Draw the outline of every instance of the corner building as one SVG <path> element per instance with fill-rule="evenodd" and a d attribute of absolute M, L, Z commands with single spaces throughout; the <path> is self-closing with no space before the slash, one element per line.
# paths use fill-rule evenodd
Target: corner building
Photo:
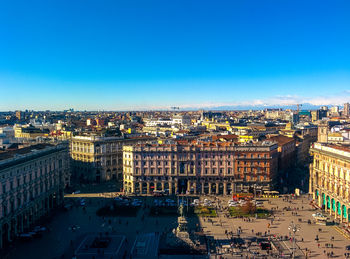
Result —
<path fill-rule="evenodd" d="M 123 151 L 123 162 L 124 190 L 129 193 L 149 194 L 153 191 L 167 191 L 171 194 L 183 193 L 206 194 L 221 194 L 225 195 L 233 193 L 246 192 L 251 188 L 255 187 L 258 192 L 272 189 L 277 177 L 278 158 L 277 147 L 277 143 L 267 142 L 246 145 L 239 146 L 232 143 L 210 143 L 179 145 L 152 145 L 148 144 L 131 146 L 124 146 Z"/>
<path fill-rule="evenodd" d="M 17 234 L 30 230 L 37 222 L 41 218 L 47 215 L 55 208 L 62 204 L 64 187 L 69 185 L 70 171 L 68 145 L 61 144 L 55 146 L 47 144 L 39 144 L 12 151 L 8 151 L 0 153 L 0 249 L 6 246 L 15 238 Z"/>
<path fill-rule="evenodd" d="M 350 199 L 349 195 L 350 177 L 350 148 L 345 146 L 332 144 L 328 144 L 314 143 L 310 150 L 310 151 L 313 156 L 313 162 L 310 166 L 310 178 L 309 193 L 312 193 L 313 199 L 317 202 L 318 206 L 324 209 L 330 215 L 342 222 L 349 222 L 350 218 Z"/>

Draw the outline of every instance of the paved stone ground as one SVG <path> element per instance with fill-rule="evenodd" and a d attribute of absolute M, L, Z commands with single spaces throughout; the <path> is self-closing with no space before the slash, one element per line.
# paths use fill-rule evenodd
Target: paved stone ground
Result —
<path fill-rule="evenodd" d="M 61 212 L 53 218 L 53 220 L 47 225 L 51 231 L 44 234 L 42 238 L 35 239 L 27 243 L 16 243 L 15 248 L 11 250 L 7 258 L 12 259 L 35 259 L 42 258 L 47 259 L 72 258 L 74 249 L 78 246 L 87 234 L 95 234 L 101 232 L 108 232 L 114 234 L 126 235 L 127 241 L 127 245 L 124 249 L 130 251 L 138 233 L 163 232 L 170 231 L 177 226 L 177 217 L 146 217 L 142 220 L 142 215 L 148 215 L 150 209 L 146 208 L 141 208 L 136 217 L 126 217 L 104 218 L 96 216 L 96 210 L 100 207 L 109 202 L 109 198 L 86 198 L 86 208 L 85 212 L 81 206 L 77 206 L 66 212 Z M 153 202 L 153 197 L 143 197 L 144 204 L 151 205 Z M 73 225 L 78 226 L 75 231 L 71 230 Z M 82 193 L 78 196 L 84 196 Z"/>
<path fill-rule="evenodd" d="M 268 219 L 255 219 L 251 222 L 244 221 L 241 219 L 225 218 L 225 210 L 219 213 L 219 217 L 214 220 L 214 225 L 201 217 L 201 223 L 206 233 L 213 236 L 217 239 L 226 239 L 225 230 L 236 233 L 239 226 L 243 231 L 241 238 L 254 237 L 256 232 L 268 233 L 270 230 L 270 236 L 283 236 L 291 234 L 288 227 L 293 220 L 300 228 L 296 235 L 296 243 L 306 255 L 306 249 L 309 249 L 308 258 L 327 258 L 327 254 L 333 251 L 334 257 L 341 258 L 345 258 L 344 253 L 346 253 L 345 246 L 350 245 L 350 241 L 339 232 L 335 226 L 322 226 L 314 224 L 308 224 L 307 221 L 312 219 L 312 214 L 316 212 L 309 203 L 308 195 L 305 195 L 287 202 L 280 198 L 273 198 L 265 199 L 264 203 L 264 207 L 270 209 L 274 208 L 274 214 L 275 218 L 270 228 L 268 228 L 268 223 L 271 223 L 272 217 Z M 230 198 L 226 197 L 224 198 L 218 198 L 219 202 L 222 206 L 227 206 L 227 202 Z M 266 252 L 261 251 L 256 246 L 251 249 L 266 254 Z M 283 207 L 291 207 L 293 211 L 284 211 Z M 286 240 L 285 244 L 291 248 L 292 242 Z M 227 255 L 222 254 L 223 258 L 234 258 L 236 257 Z M 326 243 L 333 245 L 333 249 L 325 247 Z M 319 238 L 319 242 L 315 241 L 316 234 Z M 292 215 L 292 212 L 296 212 L 297 216 Z M 331 241 L 331 237 L 334 237 L 334 241 Z M 212 200 L 216 197 L 208 198 Z"/>
<path fill-rule="evenodd" d="M 139 211 L 137 217 L 119 217 L 109 220 L 96 216 L 96 209 L 106 203 L 110 199 L 92 195 L 87 199 L 87 207 L 85 211 L 79 206 L 73 208 L 67 212 L 62 212 L 55 216 L 48 226 L 50 229 L 50 233 L 44 233 L 43 237 L 27 243 L 18 243 L 10 252 L 8 258 L 12 259 L 20 259 L 24 258 L 29 259 L 46 258 L 51 259 L 66 258 L 71 258 L 74 249 L 80 242 L 86 234 L 91 233 L 107 232 L 118 234 L 125 234 L 129 243 L 124 249 L 130 250 L 136 237 L 137 233 L 159 232 L 168 231 L 176 227 L 176 217 L 146 217 L 142 221 L 142 216 L 148 213 L 147 208 Z M 291 221 L 295 222 L 300 226 L 300 230 L 296 234 L 297 244 L 304 252 L 306 248 L 310 250 L 309 258 L 327 258 L 326 254 L 332 251 L 337 258 L 344 258 L 345 246 L 350 245 L 350 241 L 337 231 L 336 227 L 330 226 L 308 225 L 307 220 L 312 218 L 311 214 L 315 212 L 309 204 L 308 196 L 304 196 L 290 202 L 286 202 L 281 198 L 275 198 L 265 199 L 264 204 L 265 208 L 276 208 L 275 214 L 275 219 L 270 229 L 268 229 L 268 223 L 272 223 L 270 219 L 255 219 L 251 222 L 244 221 L 241 219 L 234 219 L 225 217 L 225 210 L 219 213 L 219 217 L 215 219 L 213 224 L 202 218 L 199 219 L 202 226 L 207 234 L 212 236 L 216 239 L 226 240 L 229 238 L 225 234 L 225 230 L 236 233 L 238 227 L 242 228 L 243 232 L 241 238 L 256 237 L 255 232 L 260 232 L 264 233 L 270 231 L 270 235 L 289 235 L 288 227 Z M 218 254 L 212 256 L 212 258 L 220 258 L 221 255 L 225 258 L 243 258 L 239 255 L 235 256 L 224 254 L 218 249 Z M 298 216 L 292 215 L 292 211 L 283 211 L 282 208 L 290 206 L 292 208 L 300 208 L 297 210 Z M 218 197 L 220 206 L 226 206 L 230 197 Z M 249 249 L 254 252 L 264 253 L 257 246 L 253 246 Z M 153 198 L 151 197 L 145 197 L 146 204 L 152 204 Z M 252 254 L 245 251 L 243 257 L 253 258 Z M 333 249 L 324 247 L 326 243 L 333 244 Z M 316 234 L 320 240 L 320 249 L 315 239 Z M 74 231 L 70 228 L 74 225 L 79 227 Z M 286 246 L 291 247 L 291 242 L 286 241 Z M 201 197 L 202 199 L 207 198 L 214 200 L 214 196 L 210 197 Z M 330 241 L 332 236 L 334 236 L 334 241 Z M 301 218 L 302 222 L 297 221 Z M 76 196 L 85 196 L 82 194 Z M 259 258 L 255 254 L 255 258 Z"/>

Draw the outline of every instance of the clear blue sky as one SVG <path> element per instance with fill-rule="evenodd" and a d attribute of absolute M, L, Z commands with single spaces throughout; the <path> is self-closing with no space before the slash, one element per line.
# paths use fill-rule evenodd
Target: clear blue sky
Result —
<path fill-rule="evenodd" d="M 139 0 L 117 1 L 65 0 L 21 1 L 1 1 L 0 13 L 0 110 L 29 109 L 65 109 L 71 107 L 78 109 L 129 109 L 167 107 L 175 105 L 186 107 L 265 103 L 310 102 L 316 104 L 341 103 L 350 98 L 350 1 L 260 0 L 195 1 L 187 0 L 165 1 Z"/>

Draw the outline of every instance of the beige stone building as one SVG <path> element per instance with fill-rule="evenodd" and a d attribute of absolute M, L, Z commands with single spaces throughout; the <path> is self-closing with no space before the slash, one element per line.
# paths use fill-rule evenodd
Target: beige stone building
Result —
<path fill-rule="evenodd" d="M 313 156 L 313 162 L 310 166 L 310 186 L 309 190 L 317 204 L 333 217 L 343 222 L 349 222 L 350 216 L 350 198 L 349 194 L 350 180 L 350 147 L 341 145 L 314 143 L 310 151 Z"/>
<path fill-rule="evenodd" d="M 61 144 L 59 145 L 39 144 L 12 151 L 0 152 L 0 248 L 4 247 L 14 240 L 16 235 L 25 231 L 29 231 L 40 218 L 49 214 L 52 209 L 62 204 L 63 200 L 63 191 L 65 186 L 69 184 L 70 172 L 68 145 Z"/>
<path fill-rule="evenodd" d="M 124 145 L 129 145 L 146 142 L 150 140 L 154 140 L 154 138 L 146 137 L 131 138 L 117 137 L 105 137 L 90 135 L 86 136 L 75 136 L 70 139 L 70 154 L 73 161 L 73 177 L 78 180 L 85 182 L 101 182 L 116 179 L 122 179 L 123 162 L 122 153 L 122 149 Z"/>
<path fill-rule="evenodd" d="M 178 144 L 148 145 L 123 146 L 123 159 L 124 191 L 131 193 L 140 193 L 144 194 L 162 190 L 172 194 L 180 193 L 227 194 L 239 192 L 246 192 L 255 185 L 257 191 L 269 190 L 272 188 L 277 177 L 277 168 L 278 156 L 276 143 L 269 142 L 241 145 L 236 145 L 232 143 L 211 143 L 189 144 L 182 145 Z"/>

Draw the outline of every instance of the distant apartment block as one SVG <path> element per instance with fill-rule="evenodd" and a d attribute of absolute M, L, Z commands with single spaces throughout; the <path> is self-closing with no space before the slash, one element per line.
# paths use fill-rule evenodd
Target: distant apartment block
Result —
<path fill-rule="evenodd" d="M 149 119 L 145 119 L 145 126 L 149 127 L 160 126 L 164 126 L 183 125 L 189 125 L 191 124 L 191 120 L 190 116 L 184 115 L 176 115 L 171 118 L 165 118 Z"/>
<path fill-rule="evenodd" d="M 47 215 L 54 208 L 62 204 L 63 200 L 63 191 L 65 186 L 69 185 L 70 177 L 70 170 L 68 146 L 63 144 L 59 145 L 39 144 L 24 148 L 10 151 L 0 152 L 0 237 L 0 248 L 4 247 L 12 241 L 16 235 L 22 232 L 27 231 L 42 217 Z"/>
<path fill-rule="evenodd" d="M 240 145 L 236 145 L 232 143 L 215 143 L 210 143 L 188 144 L 184 145 L 176 144 L 152 145 L 148 144 L 144 145 L 126 146 L 123 147 L 123 162 L 124 188 L 126 192 L 133 193 L 149 193 L 156 190 L 168 191 L 171 194 L 179 193 L 214 194 L 227 194 L 247 191 L 255 186 L 256 190 L 259 192 L 272 189 L 277 177 L 277 166 L 278 161 L 277 144 L 270 142 L 263 142 L 252 144 Z"/>
<path fill-rule="evenodd" d="M 350 108 L 349 103 L 344 103 L 343 114 L 344 116 L 348 117 L 350 114 Z"/>

